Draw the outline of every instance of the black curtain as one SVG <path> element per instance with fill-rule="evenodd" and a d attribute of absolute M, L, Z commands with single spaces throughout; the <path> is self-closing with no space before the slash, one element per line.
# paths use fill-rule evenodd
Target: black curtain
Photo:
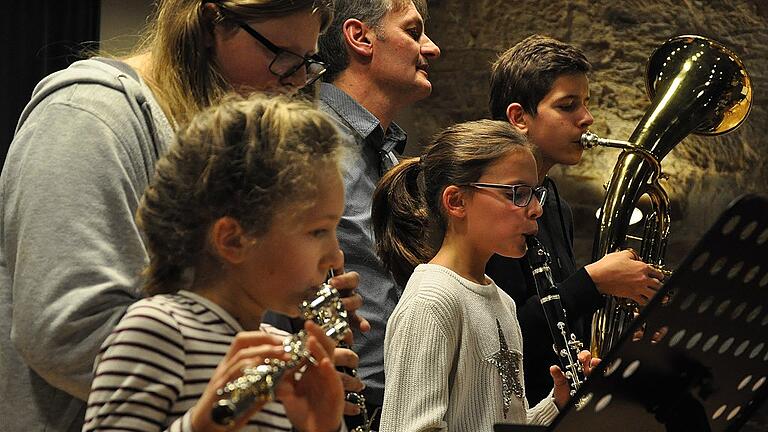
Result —
<path fill-rule="evenodd" d="M 41 78 L 55 71 L 66 68 L 71 63 L 81 58 L 89 50 L 98 50 L 100 11 L 100 0 L 24 0 L 6 4 L 2 13 L 2 23 L 0 27 L 0 43 L 7 53 L 0 60 L 0 140 L 0 157 L 4 160 L 11 142 L 19 115 L 29 99 L 34 87 Z"/>

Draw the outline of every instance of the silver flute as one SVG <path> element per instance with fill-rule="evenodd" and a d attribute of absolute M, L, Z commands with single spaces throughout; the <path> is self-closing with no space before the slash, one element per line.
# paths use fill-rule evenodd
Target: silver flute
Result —
<path fill-rule="evenodd" d="M 307 345 L 309 336 L 304 329 L 297 333 L 289 336 L 283 342 L 283 350 L 291 356 L 289 360 L 266 358 L 263 363 L 243 370 L 243 374 L 216 391 L 220 398 L 213 406 L 211 414 L 213 419 L 218 425 L 231 425 L 254 404 L 273 400 L 277 385 L 286 372 L 307 362 L 316 364 L 317 360 L 310 353 Z M 303 302 L 301 306 L 302 317 L 306 320 L 311 320 L 318 324 L 330 338 L 337 342 L 342 341 L 349 328 L 347 312 L 336 289 L 325 282 L 318 290 L 313 300 Z"/>
<path fill-rule="evenodd" d="M 583 344 L 568 327 L 566 312 L 562 304 L 558 290 L 553 281 L 549 265 L 550 259 L 549 255 L 541 243 L 534 236 L 527 236 L 528 256 L 535 284 L 554 343 L 553 348 L 558 358 L 560 367 L 569 383 L 569 392 L 572 397 L 586 379 L 582 365 L 578 360 L 578 354 L 583 348 Z"/>

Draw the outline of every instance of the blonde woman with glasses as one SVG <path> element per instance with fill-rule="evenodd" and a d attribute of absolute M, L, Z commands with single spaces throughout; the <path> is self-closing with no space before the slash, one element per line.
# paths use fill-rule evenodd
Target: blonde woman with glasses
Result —
<path fill-rule="evenodd" d="M 82 427 L 94 360 L 101 346 L 129 305 L 142 297 L 140 273 L 148 259 L 144 240 L 133 218 L 142 194 L 153 176 L 156 161 L 166 152 L 177 129 L 197 113 L 221 100 L 231 90 L 243 94 L 254 91 L 292 93 L 314 81 L 325 69 L 315 58 L 318 35 L 327 27 L 332 16 L 332 0 L 160 0 L 142 42 L 133 54 L 123 59 L 90 58 L 41 80 L 22 114 L 0 178 L 2 201 L 0 238 L 0 392 L 6 396 L 0 410 L 4 430 L 76 431 Z M 332 281 L 339 290 L 357 286 L 357 275 L 350 273 Z M 353 310 L 362 300 L 354 295 L 346 303 Z M 345 355 L 352 368 L 357 364 L 354 355 Z"/>

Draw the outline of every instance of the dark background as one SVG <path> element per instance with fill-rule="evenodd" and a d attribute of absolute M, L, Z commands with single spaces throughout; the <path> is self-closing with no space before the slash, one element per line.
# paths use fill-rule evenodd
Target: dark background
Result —
<path fill-rule="evenodd" d="M 42 78 L 52 72 L 65 68 L 80 57 L 84 51 L 98 49 L 100 10 L 101 1 L 97 0 L 32 0 L 9 3 L 4 7 L 0 29 L 0 44 L 7 53 L 0 66 L 0 161 L 4 161 L 19 117 L 35 86 Z"/>

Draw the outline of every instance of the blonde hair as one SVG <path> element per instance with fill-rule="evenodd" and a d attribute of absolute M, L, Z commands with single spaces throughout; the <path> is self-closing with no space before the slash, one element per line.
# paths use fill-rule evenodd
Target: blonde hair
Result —
<path fill-rule="evenodd" d="M 448 223 L 441 204 L 441 197 L 445 188 L 451 185 L 461 185 L 477 181 L 491 165 L 513 152 L 524 151 L 532 152 L 526 136 L 517 130 L 508 121 L 478 120 L 455 125 L 438 132 L 419 158 L 406 159 L 388 171 L 380 181 L 374 193 L 372 208 L 372 223 L 375 236 L 377 254 L 387 270 L 391 271 L 396 281 L 404 287 L 416 265 L 429 261 L 435 255 L 442 241 Z"/>
<path fill-rule="evenodd" d="M 213 23 L 205 20 L 203 11 L 206 3 L 217 3 L 227 10 L 228 17 L 246 21 L 266 20 L 283 17 L 301 11 L 307 11 L 317 15 L 321 22 L 321 32 L 327 27 L 332 18 L 333 0 L 230 0 L 212 1 L 190 0 L 159 0 L 145 33 L 132 55 L 151 53 L 152 65 L 144 77 L 168 118 L 177 124 L 185 123 L 197 112 L 214 104 L 230 91 L 231 87 L 224 79 L 213 62 L 206 40 L 211 36 Z M 216 23 L 223 24 L 223 20 Z"/>
<path fill-rule="evenodd" d="M 182 287 L 185 271 L 202 263 L 202 259 L 216 259 L 208 250 L 208 230 L 221 217 L 230 217 L 238 221 L 247 233 L 258 236 L 268 232 L 276 215 L 307 208 L 317 201 L 317 184 L 323 180 L 319 175 L 328 172 L 317 168 L 333 167 L 337 169 L 341 138 L 332 120 L 307 102 L 255 95 L 246 100 L 234 95 L 195 116 L 190 124 L 180 129 L 176 141 L 166 155 L 158 161 L 154 178 L 143 196 L 137 215 L 137 220 L 146 237 L 150 261 L 145 273 L 145 291 L 149 294 L 174 292 Z"/>

